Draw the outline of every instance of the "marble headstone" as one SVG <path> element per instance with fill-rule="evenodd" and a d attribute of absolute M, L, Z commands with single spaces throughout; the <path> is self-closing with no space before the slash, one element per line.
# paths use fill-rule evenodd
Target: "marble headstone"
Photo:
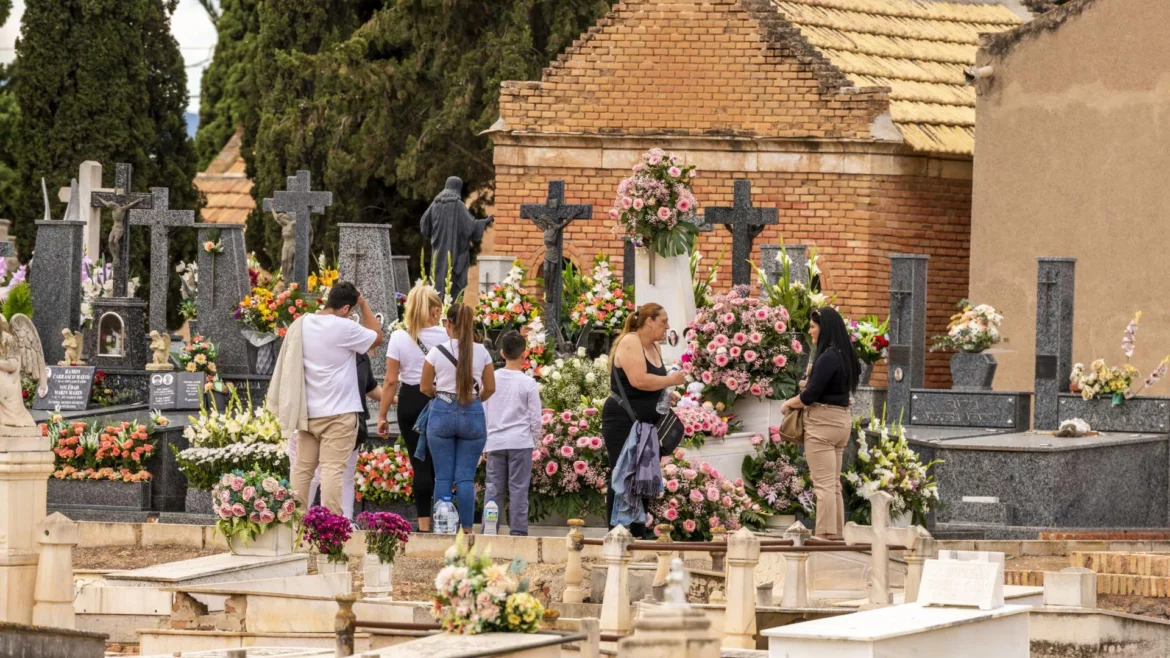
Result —
<path fill-rule="evenodd" d="M 780 212 L 775 208 L 753 207 L 751 199 L 751 182 L 745 179 L 736 179 L 734 183 L 734 205 L 730 207 L 708 207 L 705 211 L 705 224 L 710 225 L 722 224 L 727 226 L 733 237 L 732 248 L 732 285 L 750 285 L 752 270 L 750 266 L 753 241 L 762 231 L 765 226 L 778 224 Z"/>
<path fill-rule="evenodd" d="M 287 213 L 296 221 L 296 241 L 294 271 L 291 277 L 285 275 L 288 282 L 298 282 L 302 290 L 306 288 L 310 265 L 311 233 L 311 215 L 316 214 L 323 214 L 326 208 L 332 204 L 332 193 L 327 191 L 311 191 L 311 172 L 304 170 L 298 170 L 295 176 L 287 177 L 287 190 L 275 192 L 273 197 L 263 199 L 263 212 L 268 213 L 273 211 Z"/>
<path fill-rule="evenodd" d="M 1038 430 L 1054 430 L 1059 424 L 1058 396 L 1068 391 L 1072 365 L 1075 277 L 1076 258 L 1038 258 L 1038 276 L 1036 324 L 1034 426 Z"/>
<path fill-rule="evenodd" d="M 340 245 L 339 280 L 352 282 L 366 299 L 375 315 L 379 316 L 384 331 L 398 320 L 389 225 L 343 223 L 339 225 L 340 234 L 339 239 Z M 375 377 L 381 379 L 385 372 L 386 344 L 385 340 L 371 356 L 371 366 Z"/>
<path fill-rule="evenodd" d="M 904 422 L 910 418 L 911 388 L 923 388 L 925 376 L 927 277 L 928 255 L 896 254 L 891 256 L 890 311 L 890 345 L 888 349 L 888 418 Z"/>
<path fill-rule="evenodd" d="M 939 605 L 961 607 L 976 607 L 982 610 L 993 610 L 1004 606 L 1003 583 L 1004 579 L 1004 566 L 1002 562 L 969 560 L 937 560 L 929 559 L 925 563 L 917 602 L 923 606 Z"/>
<path fill-rule="evenodd" d="M 247 254 L 244 238 L 244 224 L 198 224 L 198 239 L 200 244 L 210 239 L 213 231 L 218 231 L 222 252 L 217 254 L 200 249 L 198 255 L 200 279 L 196 297 L 196 306 L 201 335 L 217 347 L 218 355 L 216 361 L 219 371 L 224 374 L 245 374 L 249 372 L 248 344 L 241 331 L 241 325 L 232 317 L 240 301 L 250 293 L 250 281 L 247 269 Z"/>
<path fill-rule="evenodd" d="M 61 344 L 61 331 L 65 328 L 75 331 L 79 329 L 81 308 L 81 271 L 84 246 L 82 233 L 86 224 L 82 221 L 43 220 L 36 222 L 37 229 L 34 253 L 30 268 L 29 279 L 30 289 L 36 311 L 33 315 L 33 320 L 42 341 L 46 363 L 56 363 L 64 359 L 64 350 Z"/>
<path fill-rule="evenodd" d="M 194 210 L 173 210 L 169 208 L 169 188 L 151 188 L 151 209 L 134 208 L 129 211 L 129 223 L 133 226 L 149 226 L 151 235 L 150 266 L 151 283 L 150 290 L 150 317 L 149 326 L 151 330 L 166 331 L 166 325 L 168 286 L 171 269 L 169 254 L 169 238 L 170 230 L 175 227 L 194 225 Z"/>

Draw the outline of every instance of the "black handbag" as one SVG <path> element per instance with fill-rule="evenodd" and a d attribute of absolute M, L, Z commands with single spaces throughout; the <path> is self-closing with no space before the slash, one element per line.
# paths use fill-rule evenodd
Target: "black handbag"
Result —
<path fill-rule="evenodd" d="M 666 456 L 674 452 L 679 446 L 685 435 L 685 429 L 682 422 L 672 410 L 663 413 L 656 426 L 659 443 L 659 456 Z M 619 395 L 618 401 L 620 405 L 627 413 L 635 424 L 639 422 L 629 402 L 620 379 L 615 370 L 611 375 L 617 383 L 617 388 Z"/>

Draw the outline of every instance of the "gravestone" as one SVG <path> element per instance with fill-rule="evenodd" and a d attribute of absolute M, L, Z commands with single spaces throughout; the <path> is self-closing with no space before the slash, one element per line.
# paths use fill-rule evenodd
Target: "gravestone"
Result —
<path fill-rule="evenodd" d="M 392 258 L 393 266 L 394 290 L 404 296 L 408 295 L 413 285 L 409 272 L 409 256 L 401 255 L 394 255 Z"/>
<path fill-rule="evenodd" d="M 151 209 L 136 208 L 129 210 L 129 223 L 133 226 L 149 226 L 151 235 L 150 266 L 150 314 L 149 329 L 166 333 L 166 325 L 168 286 L 171 269 L 169 257 L 169 234 L 172 227 L 190 226 L 194 225 L 194 210 L 173 210 L 169 208 L 169 188 L 151 188 Z"/>
<path fill-rule="evenodd" d="M 97 369 L 93 366 L 47 366 L 47 392 L 45 397 L 34 397 L 33 408 L 39 410 L 52 410 L 69 411 L 82 410 L 87 409 L 94 380 L 94 374 Z"/>
<path fill-rule="evenodd" d="M 152 357 L 146 325 L 146 303 L 136 298 L 103 297 L 93 300 L 93 326 L 85 334 L 85 354 L 88 364 L 104 368 L 143 370 Z"/>
<path fill-rule="evenodd" d="M 543 231 L 544 251 L 543 277 L 545 294 L 544 317 L 550 320 L 545 325 L 553 330 L 558 348 L 563 348 L 564 339 L 560 327 L 561 308 L 563 291 L 562 278 L 562 265 L 564 229 L 575 220 L 592 218 L 592 204 L 564 204 L 564 181 L 549 181 L 546 204 L 521 204 L 520 209 L 521 218 L 530 220 Z"/>
<path fill-rule="evenodd" d="M 631 240 L 623 238 L 623 262 L 622 267 L 623 269 L 622 282 L 623 287 L 634 287 L 636 279 L 635 265 L 636 261 L 635 248 L 634 244 Z"/>
<path fill-rule="evenodd" d="M 1055 430 L 1059 423 L 1058 395 L 1068 392 L 1072 363 L 1072 352 L 1076 258 L 1038 258 L 1036 333 L 1034 428 L 1038 430 Z"/>
<path fill-rule="evenodd" d="M 782 252 L 787 255 L 790 265 L 790 282 L 809 286 L 807 245 L 764 245 L 760 246 L 761 254 L 761 264 L 768 284 L 774 285 L 782 278 L 782 263 L 779 256 Z"/>
<path fill-rule="evenodd" d="M 198 244 L 206 243 L 216 231 L 223 250 L 219 253 L 212 253 L 200 248 L 198 255 L 198 269 L 201 278 L 196 297 L 197 316 L 200 322 L 201 335 L 217 347 L 217 367 L 221 374 L 247 374 L 249 370 L 248 344 L 241 331 L 241 326 L 233 317 L 240 301 L 250 293 L 250 281 L 247 269 L 247 253 L 245 245 L 243 224 L 198 224 Z"/>
<path fill-rule="evenodd" d="M 160 410 L 192 410 L 200 408 L 203 395 L 203 386 L 206 381 L 205 373 L 177 372 L 159 372 L 150 374 L 149 391 L 149 408 Z"/>
<path fill-rule="evenodd" d="M 306 289 L 310 265 L 311 233 L 311 215 L 324 213 L 326 208 L 332 204 L 332 193 L 327 191 L 311 191 L 311 172 L 299 169 L 295 175 L 287 178 L 287 189 L 275 192 L 273 197 L 263 199 L 263 212 L 288 213 L 296 223 L 296 241 L 294 267 L 291 278 L 284 272 L 286 283 L 297 282 L 302 289 Z"/>
<path fill-rule="evenodd" d="M 101 230 L 101 220 L 100 207 L 86 204 L 95 192 L 110 192 L 102 187 L 103 165 L 96 161 L 83 161 L 79 167 L 77 182 L 80 202 L 77 212 L 77 219 L 86 223 L 83 232 L 83 244 L 84 254 L 95 262 L 100 258 L 102 251 L 100 234 Z M 58 197 L 60 201 L 68 203 L 72 192 L 72 187 L 67 188 L 63 187 L 59 190 Z"/>
<path fill-rule="evenodd" d="M 100 226 L 100 209 L 112 205 L 118 208 L 126 208 L 121 213 L 121 237 L 117 254 L 110 254 L 114 264 L 114 297 L 127 297 L 129 273 L 129 234 L 128 209 L 133 208 L 148 210 L 153 208 L 153 194 L 132 193 L 133 166 L 127 163 L 118 163 L 116 167 L 116 178 L 114 191 L 95 190 L 83 198 L 90 198 L 90 211 L 97 215 Z M 112 209 L 115 221 L 119 220 L 118 213 Z M 119 227 L 113 226 L 110 232 L 117 231 Z M 91 257 L 96 261 L 96 256 Z"/>
<path fill-rule="evenodd" d="M 926 560 L 917 603 L 924 606 L 937 605 L 963 607 L 975 607 L 985 611 L 1004 607 L 1003 583 L 1004 579 L 1004 566 L 1002 562 L 969 560 Z"/>
<path fill-rule="evenodd" d="M 81 272 L 84 247 L 83 240 L 84 221 L 46 220 L 36 221 L 37 231 L 34 252 L 29 274 L 30 291 L 36 311 L 33 315 L 33 321 L 42 340 L 46 363 L 56 363 L 64 359 L 64 350 L 60 341 L 61 330 L 67 328 L 75 332 L 79 329 L 81 308 Z M 46 195 L 46 215 L 49 214 Z"/>
<path fill-rule="evenodd" d="M 745 179 L 736 179 L 734 183 L 734 204 L 730 207 L 710 207 L 705 210 L 705 224 L 710 225 L 722 224 L 726 226 L 733 236 L 732 249 L 732 285 L 751 285 L 751 253 L 754 240 L 762 231 L 764 226 L 777 224 L 779 218 L 778 209 L 774 208 L 753 207 L 751 200 L 751 182 Z"/>
<path fill-rule="evenodd" d="M 371 309 L 378 318 L 384 331 L 398 320 L 389 225 L 342 223 L 339 227 L 340 256 L 339 269 L 339 280 L 352 282 L 366 299 Z M 386 343 L 384 340 L 371 357 L 371 366 L 374 376 L 380 380 L 385 374 Z"/>
<path fill-rule="evenodd" d="M 911 388 L 923 388 L 925 378 L 927 275 L 929 255 L 895 254 L 891 257 L 890 309 L 890 345 L 888 349 L 888 418 L 901 422 L 910 417 Z"/>
<path fill-rule="evenodd" d="M 967 391 L 928 389 L 914 389 L 911 393 L 911 401 L 908 414 L 909 424 L 954 427 L 978 427 L 1019 430 L 1026 430 L 1029 424 L 1031 408 L 1031 395 L 1021 392 Z"/>

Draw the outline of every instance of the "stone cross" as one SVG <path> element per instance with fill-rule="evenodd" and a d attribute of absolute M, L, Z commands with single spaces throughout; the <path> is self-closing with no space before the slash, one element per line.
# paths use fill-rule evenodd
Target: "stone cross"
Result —
<path fill-rule="evenodd" d="M 244 237 L 244 224 L 197 224 L 199 245 L 210 240 L 216 231 L 223 252 L 216 254 L 199 247 L 197 264 L 200 274 L 200 282 L 196 295 L 196 306 L 200 327 L 200 333 L 218 348 L 217 367 L 222 374 L 247 374 L 249 370 L 248 345 L 237 324 L 231 318 L 238 304 L 250 291 L 250 281 L 247 269 L 247 253 Z"/>
<path fill-rule="evenodd" d="M 878 491 L 869 496 L 871 508 L 871 526 L 862 526 L 852 522 L 847 523 L 844 529 L 844 538 L 847 544 L 870 544 L 871 562 L 869 589 L 869 603 L 874 606 L 885 606 L 891 603 L 889 587 L 889 551 L 891 546 L 900 546 L 908 549 L 913 548 L 917 539 L 917 531 L 913 528 L 891 528 L 890 523 L 890 513 L 889 508 L 893 498 L 890 494 L 883 491 Z"/>
<path fill-rule="evenodd" d="M 151 188 L 151 209 L 134 208 L 129 211 L 129 223 L 133 226 L 149 226 L 151 237 L 151 260 L 150 271 L 151 275 L 149 321 L 149 329 L 164 332 L 166 328 L 168 285 L 170 272 L 169 249 L 169 234 L 172 227 L 190 226 L 194 225 L 194 210 L 173 210 L 169 208 L 169 188 Z"/>
<path fill-rule="evenodd" d="M 889 374 L 888 401 L 887 405 L 889 418 L 909 424 L 910 414 L 910 389 L 923 387 L 925 377 L 927 268 L 930 256 L 909 254 L 893 254 L 891 258 Z"/>
<path fill-rule="evenodd" d="M 82 203 L 78 210 L 77 219 L 86 223 L 83 232 L 83 243 L 86 256 L 96 262 L 102 253 L 100 237 L 101 227 L 101 219 L 100 206 L 85 205 L 94 192 L 107 192 L 111 191 L 102 187 L 103 165 L 96 161 L 83 161 L 79 167 L 78 188 Z M 63 202 L 68 202 L 71 194 L 71 187 L 61 187 L 57 197 Z"/>
<path fill-rule="evenodd" d="M 310 263 L 311 235 L 311 214 L 324 214 L 326 208 L 332 204 L 332 193 L 327 191 L 311 191 L 311 173 L 306 170 L 298 170 L 295 176 L 287 177 L 287 190 L 274 192 L 274 198 L 264 198 L 262 212 L 267 213 L 274 211 L 290 214 L 296 223 L 296 242 L 294 268 L 291 278 L 288 273 L 283 273 L 287 283 L 297 282 L 302 289 L 306 289 Z"/>
<path fill-rule="evenodd" d="M 530 220 L 543 231 L 545 252 L 543 274 L 545 293 L 544 315 L 546 320 L 546 326 L 553 330 L 558 347 L 562 347 L 564 341 L 560 328 L 560 313 L 563 293 L 562 274 L 563 238 L 565 228 L 576 219 L 592 219 L 592 204 L 565 204 L 564 199 L 565 186 L 563 181 L 549 181 L 547 200 L 545 204 L 522 204 L 520 208 L 521 218 Z"/>
<path fill-rule="evenodd" d="M 153 198 L 152 194 L 132 193 L 133 165 L 126 163 L 118 163 L 116 169 L 115 190 L 94 190 L 88 196 L 90 206 L 89 210 L 97 209 L 98 220 L 100 225 L 100 208 L 110 207 L 116 224 L 111 227 L 111 234 L 117 238 L 117 252 L 110 254 L 113 265 L 115 297 L 127 297 L 129 270 L 129 227 L 127 210 L 134 208 L 145 210 L 152 209 Z M 95 254 L 100 252 L 100 245 L 98 251 L 89 253 L 96 260 Z"/>
<path fill-rule="evenodd" d="M 1076 258 L 1038 258 L 1038 268 L 1034 397 L 1034 427 L 1038 430 L 1053 430 L 1059 426 L 1058 395 L 1068 391 L 1072 362 L 1075 278 Z"/>
<path fill-rule="evenodd" d="M 384 329 L 398 320 L 390 234 L 392 229 L 389 225 L 344 223 L 339 225 L 340 262 L 339 267 L 339 279 L 352 282 L 366 299 L 375 315 L 379 316 Z M 371 356 L 371 365 L 374 376 L 380 380 L 385 374 L 386 343 L 384 341 Z"/>
<path fill-rule="evenodd" d="M 809 286 L 807 245 L 764 245 L 760 246 L 762 269 L 769 284 L 774 285 L 782 278 L 782 270 L 781 253 L 787 256 L 790 266 L 790 283 L 800 283 L 805 286 Z"/>
<path fill-rule="evenodd" d="M 751 281 L 750 261 L 753 242 L 765 226 L 778 224 L 779 217 L 778 208 L 753 207 L 751 200 L 751 182 L 745 179 L 737 179 L 734 183 L 734 205 L 730 207 L 710 207 L 705 210 L 705 222 L 709 225 L 723 224 L 727 226 L 733 237 L 732 250 L 732 285 L 750 285 Z"/>

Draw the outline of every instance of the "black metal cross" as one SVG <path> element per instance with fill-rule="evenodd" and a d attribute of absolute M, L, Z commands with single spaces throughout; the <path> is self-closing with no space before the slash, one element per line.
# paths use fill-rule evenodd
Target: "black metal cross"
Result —
<path fill-rule="evenodd" d="M 751 182 L 745 179 L 737 179 L 734 183 L 734 205 L 730 207 L 710 207 L 705 210 L 705 223 L 709 225 L 721 224 L 726 226 L 733 236 L 732 251 L 732 285 L 751 285 L 751 270 L 750 263 L 753 241 L 762 231 L 764 226 L 777 224 L 779 217 L 778 209 L 774 208 L 753 207 L 751 200 Z"/>
<path fill-rule="evenodd" d="M 1052 287 L 1059 285 L 1060 281 L 1054 277 L 1052 271 L 1046 271 L 1044 278 L 1037 281 L 1042 291 L 1043 301 L 1037 322 L 1043 323 L 1037 329 L 1043 328 L 1046 331 L 1049 326 L 1049 312 Z"/>
<path fill-rule="evenodd" d="M 167 294 L 170 270 L 169 251 L 169 232 L 172 227 L 190 226 L 194 225 L 194 210 L 169 210 L 169 188 L 151 188 L 151 209 L 134 208 L 129 211 L 129 224 L 133 226 L 149 226 L 151 234 L 150 330 L 166 331 Z"/>
<path fill-rule="evenodd" d="M 111 226 L 111 232 L 120 235 L 118 253 L 109 254 L 114 266 L 114 297 L 126 297 L 129 274 L 129 228 L 127 210 L 133 208 L 148 210 L 153 208 L 153 196 L 149 194 L 132 192 L 132 184 L 133 166 L 128 163 L 118 163 L 116 167 L 116 176 L 114 192 L 93 192 L 89 201 L 91 207 L 111 209 L 115 221 L 122 226 Z"/>
<path fill-rule="evenodd" d="M 522 204 L 520 208 L 521 218 L 530 220 L 543 231 L 545 251 L 544 255 L 545 311 L 545 325 L 553 329 L 558 347 L 562 346 L 563 340 L 560 329 L 560 316 L 562 289 L 562 273 L 563 231 L 575 219 L 592 219 L 592 204 L 564 204 L 564 181 L 549 181 L 547 200 L 545 204 Z"/>
<path fill-rule="evenodd" d="M 294 265 L 291 280 L 297 282 L 302 289 L 306 288 L 310 264 L 311 234 L 311 214 L 324 214 L 325 208 L 332 205 L 332 193 L 327 191 L 311 191 L 311 172 L 304 170 L 298 170 L 296 175 L 287 178 L 287 190 L 274 192 L 274 198 L 264 198 L 262 212 L 269 213 L 273 211 L 287 213 L 292 216 L 296 224 L 296 241 Z M 287 278 L 290 273 L 283 273 Z"/>

